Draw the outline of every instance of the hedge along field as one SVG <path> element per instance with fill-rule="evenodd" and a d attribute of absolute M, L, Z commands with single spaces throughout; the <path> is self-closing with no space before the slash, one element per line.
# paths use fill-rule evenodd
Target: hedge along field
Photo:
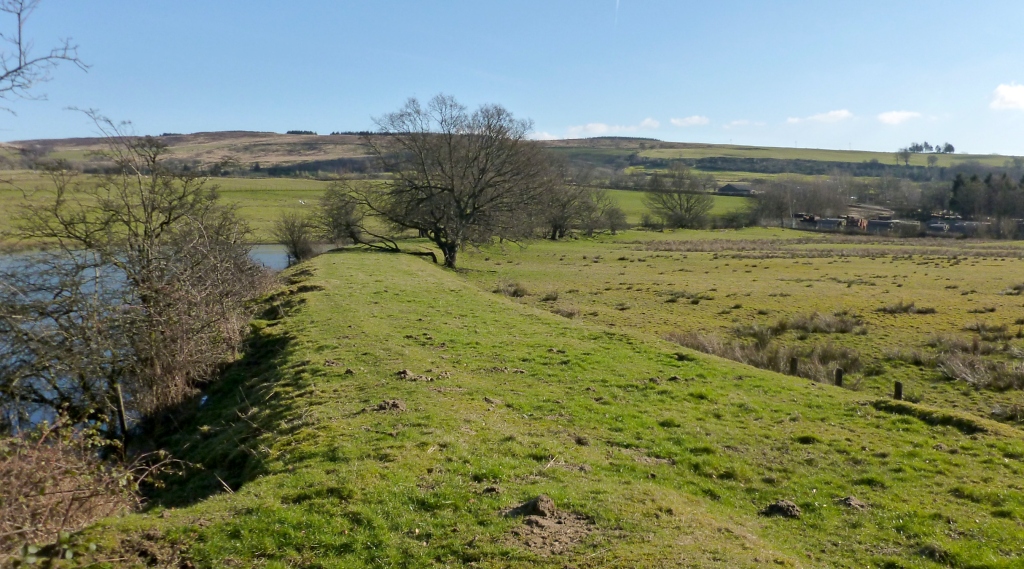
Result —
<path fill-rule="evenodd" d="M 208 389 L 171 441 L 177 457 L 201 466 L 153 496 L 150 511 L 102 523 L 70 540 L 74 565 L 111 557 L 131 563 L 205 567 L 791 567 L 1016 567 L 1022 559 L 1024 444 L 1015 430 L 983 419 L 952 416 L 924 406 L 888 403 L 872 396 L 755 369 L 680 348 L 640 330 L 596 319 L 567 319 L 475 286 L 492 268 L 451 272 L 413 256 L 355 252 L 328 253 L 290 271 L 287 287 L 268 297 L 245 355 Z M 509 515 L 509 509 L 543 493 L 575 528 L 571 536 L 550 523 Z M 797 520 L 760 514 L 779 499 L 791 500 L 802 512 Z M 582 252 L 631 243 L 554 243 L 549 250 Z M 519 254 L 545 256 L 541 243 Z"/>
<path fill-rule="evenodd" d="M 520 286 L 518 302 L 616 329 L 634 330 L 726 355 L 734 344 L 759 346 L 748 359 L 772 359 L 776 370 L 788 373 L 791 351 L 796 350 L 800 375 L 831 380 L 834 367 L 844 367 L 846 387 L 873 396 L 891 396 L 895 381 L 902 381 L 907 399 L 1017 424 L 1024 419 L 1024 392 L 999 382 L 1014 381 L 1024 388 L 1024 259 L 1024 243 L 942 239 L 886 240 L 863 237 L 839 237 L 777 229 L 752 229 L 736 231 L 651 233 L 635 231 L 617 236 L 567 242 L 534 242 L 525 247 L 491 247 L 465 256 L 466 276 L 487 291 L 502 282 Z M 985 376 L 977 367 L 985 365 L 1000 369 Z M 984 389 L 974 385 L 987 377 L 993 382 Z"/>

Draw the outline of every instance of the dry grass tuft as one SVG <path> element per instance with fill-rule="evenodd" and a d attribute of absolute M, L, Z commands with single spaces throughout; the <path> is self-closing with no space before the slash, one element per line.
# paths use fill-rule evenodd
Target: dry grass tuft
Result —
<path fill-rule="evenodd" d="M 514 298 L 520 298 L 529 295 L 528 289 L 521 283 L 517 281 L 503 281 L 498 282 L 493 292 L 496 293 L 503 294 L 506 296 Z"/>
<path fill-rule="evenodd" d="M 858 372 L 863 366 L 858 351 L 831 343 L 817 344 L 809 347 L 787 346 L 772 341 L 762 342 L 727 341 L 716 335 L 691 332 L 677 332 L 668 334 L 666 339 L 689 348 L 756 367 L 782 373 L 789 373 L 792 358 L 796 358 L 798 362 L 796 375 L 819 382 L 832 383 L 836 368 L 841 368 L 848 373 Z"/>
<path fill-rule="evenodd" d="M 937 312 L 935 308 L 931 307 L 918 307 L 915 302 L 912 301 L 908 303 L 904 301 L 899 301 L 899 302 L 884 306 L 878 309 L 878 311 L 887 314 L 934 314 Z"/>

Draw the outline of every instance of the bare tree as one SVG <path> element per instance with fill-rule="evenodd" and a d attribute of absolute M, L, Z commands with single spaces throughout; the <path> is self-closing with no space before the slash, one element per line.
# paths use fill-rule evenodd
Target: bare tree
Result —
<path fill-rule="evenodd" d="M 598 209 L 593 190 L 589 186 L 592 175 L 591 169 L 582 167 L 575 168 L 564 163 L 556 165 L 555 182 L 546 193 L 541 214 L 549 239 L 556 240 L 563 237 L 572 229 L 592 224 L 595 219 L 599 218 Z"/>
<path fill-rule="evenodd" d="M 909 160 L 913 153 L 909 148 L 900 148 L 895 154 L 897 166 L 902 160 L 905 166 L 909 166 Z"/>
<path fill-rule="evenodd" d="M 412 98 L 400 110 L 376 119 L 380 133 L 365 138 L 372 152 L 385 170 L 393 175 L 381 188 L 363 187 L 352 194 L 368 213 L 380 218 L 397 230 L 415 230 L 432 241 L 442 251 L 445 266 L 455 269 L 458 252 L 467 244 L 485 242 L 495 237 L 506 239 L 526 238 L 533 229 L 536 210 L 553 183 L 552 172 L 540 146 L 527 138 L 532 126 L 530 121 L 517 119 L 500 105 L 484 105 L 471 113 L 451 96 L 437 95 L 424 106 Z"/>
<path fill-rule="evenodd" d="M 755 196 L 756 204 L 753 211 L 754 217 L 764 223 L 778 221 L 780 227 L 785 227 L 786 220 L 792 218 L 795 211 L 792 195 L 792 187 L 778 180 L 772 180 L 757 184 L 760 192 Z"/>
<path fill-rule="evenodd" d="M 664 177 L 657 174 L 651 176 L 648 190 L 643 201 L 652 213 L 662 218 L 666 225 L 677 228 L 695 228 L 703 226 L 708 214 L 714 206 L 714 197 L 707 190 L 714 185 L 713 178 L 697 175 L 683 166 L 679 166 Z"/>
<path fill-rule="evenodd" d="M 290 263 L 297 263 L 314 257 L 316 252 L 314 243 L 316 223 L 313 217 L 299 213 L 285 211 L 275 222 L 272 228 L 272 235 L 285 247 Z"/>
<path fill-rule="evenodd" d="M 323 236 L 326 241 L 334 244 L 357 243 L 362 241 L 362 227 L 365 213 L 358 201 L 354 199 L 346 184 L 339 182 L 334 182 L 327 189 L 321 198 L 319 211 L 316 217 L 316 221 Z"/>
<path fill-rule="evenodd" d="M 31 98 L 30 90 L 38 84 L 49 80 L 53 69 L 62 63 L 70 63 L 85 71 L 88 67 L 78 56 L 78 46 L 72 43 L 70 39 L 63 39 L 59 45 L 42 54 L 33 53 L 33 44 L 25 35 L 25 28 L 27 21 L 38 5 L 40 0 L 0 0 L 0 12 L 14 18 L 13 28 L 0 33 L 0 93 L 0 99 L 21 98 Z"/>

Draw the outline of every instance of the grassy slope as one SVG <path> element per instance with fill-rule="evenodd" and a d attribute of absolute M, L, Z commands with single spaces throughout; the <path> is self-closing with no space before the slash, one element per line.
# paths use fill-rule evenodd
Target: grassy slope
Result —
<path fill-rule="evenodd" d="M 320 567 L 465 566 L 508 567 L 700 566 L 705 567 L 862 567 L 1019 566 L 1023 544 L 1024 494 L 1020 486 L 1024 445 L 1016 433 L 977 419 L 960 423 L 992 430 L 968 435 L 951 426 L 931 426 L 913 416 L 922 410 L 908 405 L 898 413 L 876 410 L 862 394 L 759 371 L 704 356 L 677 358 L 674 346 L 637 332 L 620 333 L 601 325 L 568 320 L 504 299 L 418 258 L 365 253 L 323 255 L 307 266 L 315 275 L 273 299 L 287 315 L 282 319 L 256 322 L 257 336 L 246 356 L 217 384 L 177 443 L 189 459 L 209 466 L 164 496 L 169 502 L 189 496 L 193 505 L 110 521 L 80 538 L 100 541 L 100 556 L 119 539 L 126 545 L 144 539 L 178 543 L 202 566 Z M 508 531 L 520 521 L 502 517 L 499 511 L 541 493 L 549 493 L 560 507 L 588 515 L 597 531 L 564 558 L 540 558 L 508 542 Z M 800 520 L 758 517 L 758 509 L 778 498 L 794 499 L 805 512 Z M 409 408 L 404 414 L 360 411 L 385 399 L 402 399 Z M 401 368 L 431 375 L 452 374 L 435 382 L 403 382 L 394 375 Z M 846 509 L 833 501 L 852 494 L 873 506 L 866 513 Z M 214 473 L 235 487 L 225 494 Z M 524 375 L 493 370 L 505 367 L 525 369 Z M 573 442 L 577 434 L 589 438 L 589 446 Z M 494 484 L 502 493 L 482 493 Z"/>

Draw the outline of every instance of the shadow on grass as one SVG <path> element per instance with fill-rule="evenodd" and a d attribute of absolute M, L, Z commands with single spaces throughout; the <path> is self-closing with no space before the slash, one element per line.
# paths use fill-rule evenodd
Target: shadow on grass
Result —
<path fill-rule="evenodd" d="M 214 494 L 234 491 L 264 472 L 269 443 L 261 440 L 264 435 L 279 428 L 287 418 L 293 415 L 295 398 L 285 395 L 295 390 L 301 380 L 295 370 L 284 370 L 294 337 L 278 329 L 279 320 L 302 304 L 304 300 L 292 296 L 308 290 L 293 290 L 276 293 L 265 299 L 266 306 L 254 322 L 241 357 L 224 368 L 217 379 L 209 383 L 203 392 L 172 411 L 150 421 L 145 427 L 146 439 L 135 445 L 151 449 L 165 449 L 173 458 L 185 462 L 180 474 L 169 474 L 143 490 L 149 507 L 183 507 L 202 500 Z"/>

